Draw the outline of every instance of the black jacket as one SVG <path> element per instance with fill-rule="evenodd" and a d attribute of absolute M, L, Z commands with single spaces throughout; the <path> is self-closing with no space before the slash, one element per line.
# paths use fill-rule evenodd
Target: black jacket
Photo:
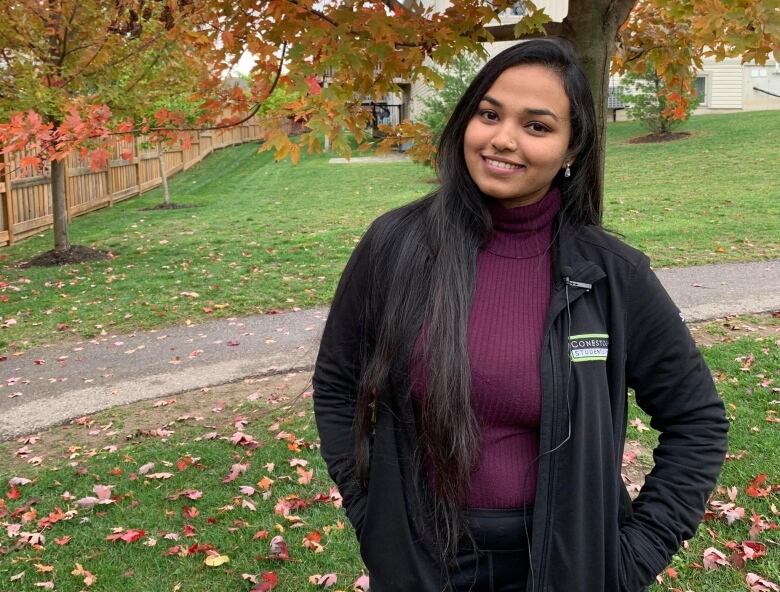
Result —
<path fill-rule="evenodd" d="M 574 228 L 559 220 L 553 252 L 553 283 L 542 353 L 542 399 L 539 474 L 533 517 L 532 568 L 527 590 L 535 592 L 636 592 L 645 589 L 666 566 L 683 541 L 693 536 L 717 479 L 727 448 L 728 422 L 709 373 L 685 325 L 683 317 L 651 271 L 647 257 L 596 227 Z M 375 221 L 353 253 L 337 289 L 323 335 L 314 374 L 314 407 L 321 440 L 321 453 L 343 497 L 344 508 L 360 540 L 361 554 L 371 576 L 372 592 L 404 591 L 439 592 L 447 588 L 426 533 L 411 516 L 415 482 L 411 459 L 417 441 L 413 406 L 404 388 L 378 405 L 367 492 L 355 480 L 353 420 L 363 334 L 363 311 L 375 238 L 395 214 L 390 212 Z M 651 425 L 661 433 L 654 455 L 655 465 L 633 504 L 620 477 L 627 420 L 627 389 L 634 388 L 638 405 L 652 417 Z"/>

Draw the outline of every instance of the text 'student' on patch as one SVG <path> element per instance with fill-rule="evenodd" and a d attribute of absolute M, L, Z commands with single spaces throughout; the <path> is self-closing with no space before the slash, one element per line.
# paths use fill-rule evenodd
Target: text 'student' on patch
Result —
<path fill-rule="evenodd" d="M 589 334 L 573 335 L 569 337 L 570 355 L 572 362 L 606 361 L 608 356 L 609 344 L 609 335 L 604 333 L 593 333 Z"/>

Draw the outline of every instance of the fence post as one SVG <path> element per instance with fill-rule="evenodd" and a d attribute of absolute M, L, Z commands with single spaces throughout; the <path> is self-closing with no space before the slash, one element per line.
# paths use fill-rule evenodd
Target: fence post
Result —
<path fill-rule="evenodd" d="M 134 157 L 134 164 L 136 172 L 136 179 L 138 190 L 138 194 L 141 195 L 141 183 L 140 152 L 140 146 L 139 144 L 140 140 L 140 136 L 134 136 L 133 143 L 133 147 L 135 152 Z"/>
<path fill-rule="evenodd" d="M 73 214 L 72 211 L 72 206 L 70 197 L 70 193 L 68 189 L 68 161 L 70 160 L 70 156 L 66 156 L 62 161 L 64 181 L 64 192 L 68 226 L 72 223 Z M 53 189 L 50 182 L 52 205 L 53 207 Z"/>
<path fill-rule="evenodd" d="M 11 180 L 5 168 L 5 155 L 0 151 L 0 199 L 3 203 L 5 217 L 8 235 L 8 245 L 14 245 L 15 206 L 12 193 Z"/>
<path fill-rule="evenodd" d="M 113 207 L 113 185 L 111 171 L 111 156 L 120 156 L 114 153 L 118 145 L 115 140 L 111 155 L 108 160 L 107 164 L 106 173 L 106 187 L 109 199 L 109 207 Z"/>

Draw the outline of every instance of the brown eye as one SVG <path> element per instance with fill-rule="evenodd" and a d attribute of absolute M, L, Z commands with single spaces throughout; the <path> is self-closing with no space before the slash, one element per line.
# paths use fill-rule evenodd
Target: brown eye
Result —
<path fill-rule="evenodd" d="M 548 127 L 538 122 L 533 122 L 529 124 L 528 123 L 528 127 L 532 129 L 532 131 L 536 132 L 537 133 L 545 133 L 550 131 Z"/>
<path fill-rule="evenodd" d="M 494 111 L 490 110 L 481 110 L 479 113 L 480 116 L 491 121 L 494 121 L 498 119 L 498 116 Z"/>

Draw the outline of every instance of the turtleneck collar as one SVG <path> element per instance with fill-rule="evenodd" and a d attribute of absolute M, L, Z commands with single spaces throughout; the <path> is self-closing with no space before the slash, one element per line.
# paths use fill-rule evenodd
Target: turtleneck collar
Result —
<path fill-rule="evenodd" d="M 486 201 L 493 220 L 493 236 L 483 249 L 496 255 L 513 258 L 528 258 L 540 255 L 548 249 L 552 236 L 552 224 L 561 206 L 561 197 L 559 189 L 553 186 L 547 194 L 539 201 L 529 205 L 506 208 L 497 199 L 491 198 Z"/>

